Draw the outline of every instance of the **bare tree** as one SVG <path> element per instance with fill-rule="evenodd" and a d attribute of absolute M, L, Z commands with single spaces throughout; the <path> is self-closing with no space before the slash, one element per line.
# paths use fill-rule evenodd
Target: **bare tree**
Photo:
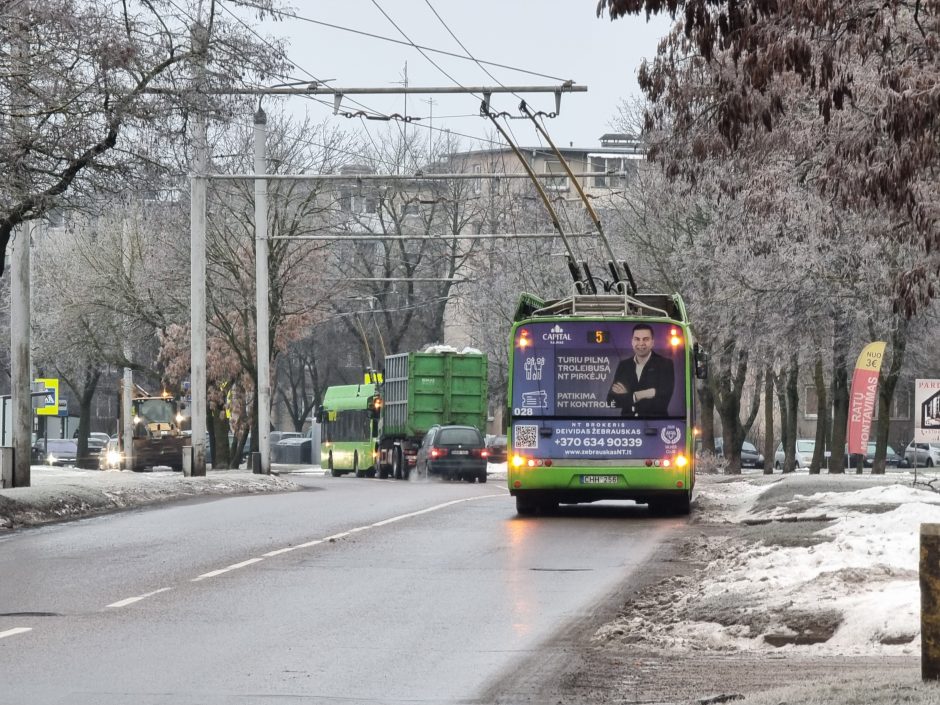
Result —
<path fill-rule="evenodd" d="M 247 26 L 216 12 L 217 1 L 144 1 L 22 0 L 0 8 L 0 168 L 11 177 L 9 187 L 0 191 L 0 269 L 13 228 L 26 221 L 41 218 L 54 208 L 96 192 L 125 190 L 141 169 L 161 158 L 165 141 L 183 134 L 195 98 L 203 105 L 205 95 L 249 77 L 262 77 L 284 65 L 275 44 L 261 42 Z M 196 63 L 207 67 L 207 92 L 194 97 L 185 90 Z M 213 99 L 207 107 L 221 115 L 234 103 L 231 99 Z M 263 15 L 276 0 L 253 0 L 250 5 Z M 155 88 L 168 88 L 167 93 L 153 94 Z M 197 6 L 209 9 L 201 18 Z"/>

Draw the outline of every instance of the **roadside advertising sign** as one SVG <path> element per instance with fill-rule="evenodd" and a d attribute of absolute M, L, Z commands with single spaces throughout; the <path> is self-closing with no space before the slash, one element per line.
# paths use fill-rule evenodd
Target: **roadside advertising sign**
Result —
<path fill-rule="evenodd" d="M 867 450 L 875 406 L 877 402 L 877 392 L 880 369 L 886 342 L 874 342 L 867 345 L 861 352 L 857 361 L 851 384 L 849 416 L 848 423 L 848 450 L 850 454 L 865 454 Z"/>
<path fill-rule="evenodd" d="M 940 442 L 940 379 L 915 379 L 914 408 L 914 442 L 919 443 Z"/>

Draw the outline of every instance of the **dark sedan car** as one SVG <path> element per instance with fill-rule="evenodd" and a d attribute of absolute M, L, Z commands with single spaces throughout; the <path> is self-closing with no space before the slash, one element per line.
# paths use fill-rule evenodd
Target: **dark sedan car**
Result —
<path fill-rule="evenodd" d="M 419 477 L 438 475 L 447 479 L 486 482 L 488 451 L 485 446 L 484 438 L 478 429 L 472 426 L 433 426 L 425 436 L 417 454 L 416 463 L 416 472 Z"/>
<path fill-rule="evenodd" d="M 66 465 L 75 466 L 77 458 L 77 443 L 70 439 L 37 439 L 32 448 L 33 461 L 40 464 L 51 465 Z"/>
<path fill-rule="evenodd" d="M 741 452 L 741 468 L 762 468 L 764 464 L 764 457 L 750 441 L 743 441 Z M 723 438 L 715 438 L 716 453 L 723 456 Z"/>
<path fill-rule="evenodd" d="M 897 454 L 895 450 L 890 446 L 886 446 L 886 467 L 908 467 L 908 463 L 905 458 Z M 872 467 L 874 461 L 876 450 L 876 443 L 870 442 L 867 446 L 866 455 L 864 461 L 864 467 Z M 856 467 L 858 460 L 858 454 L 850 454 L 846 461 L 849 467 Z"/>
<path fill-rule="evenodd" d="M 507 437 L 504 435 L 495 435 L 486 437 L 486 448 L 488 452 L 488 457 L 487 459 L 489 463 L 503 463 L 507 461 Z"/>

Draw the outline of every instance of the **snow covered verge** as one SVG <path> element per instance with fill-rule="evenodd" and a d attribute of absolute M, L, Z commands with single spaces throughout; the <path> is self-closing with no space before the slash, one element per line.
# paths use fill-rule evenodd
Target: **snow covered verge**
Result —
<path fill-rule="evenodd" d="M 680 548 L 683 558 L 697 568 L 688 574 L 672 577 L 637 594 L 617 620 L 600 628 L 594 642 L 636 644 L 663 650 L 790 654 L 808 656 L 919 656 L 919 524 L 940 522 L 940 494 L 922 486 L 912 486 L 913 477 L 904 473 L 885 476 L 755 476 L 739 478 L 704 476 L 698 484 L 691 535 Z"/>
<path fill-rule="evenodd" d="M 207 495 L 226 495 L 295 490 L 300 488 L 291 481 L 275 476 L 256 475 L 238 471 L 209 471 L 206 477 L 186 477 L 171 471 L 158 471 L 146 473 L 82 470 L 33 466 L 30 487 L 0 490 L 0 530 L 59 521 L 151 504 Z"/>

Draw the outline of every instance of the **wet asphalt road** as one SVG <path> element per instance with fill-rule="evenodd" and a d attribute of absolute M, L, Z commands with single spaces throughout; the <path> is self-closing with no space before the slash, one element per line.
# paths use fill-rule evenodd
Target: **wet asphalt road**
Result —
<path fill-rule="evenodd" d="M 436 482 L 414 483 L 305 475 L 291 477 L 309 491 L 183 503 L 17 532 L 0 541 L 0 704 L 91 704 L 344 703 L 478 702 L 557 631 L 589 616 L 621 588 L 632 572 L 682 521 L 650 518 L 644 507 L 621 504 L 568 507 L 555 517 L 518 518 L 502 482 L 475 485 Z"/>

